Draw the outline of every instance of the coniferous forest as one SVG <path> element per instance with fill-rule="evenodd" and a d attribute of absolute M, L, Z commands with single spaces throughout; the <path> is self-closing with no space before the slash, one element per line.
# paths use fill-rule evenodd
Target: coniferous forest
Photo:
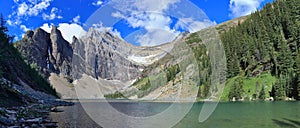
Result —
<path fill-rule="evenodd" d="M 8 30 L 6 26 L 5 25 L 6 21 L 4 19 L 2 15 L 0 15 L 0 75 L 1 81 L 0 79 L 1 82 L 3 77 L 4 78 L 14 83 L 15 84 L 21 84 L 20 79 L 27 83 L 28 83 L 28 85 L 34 89 L 54 95 L 56 95 L 56 92 L 54 88 L 52 88 L 48 81 L 43 78 L 34 67 L 27 63 L 20 53 L 17 48 L 14 47 L 12 42 L 14 37 L 8 35 Z M 1 101 L 0 104 L 4 104 L 7 100 L 9 101 L 11 97 L 12 99 L 11 92 L 15 95 L 20 95 L 19 93 L 5 87 L 1 86 L 0 89 L 0 97 Z M 3 81 L 1 84 L 2 85 Z"/>
<path fill-rule="evenodd" d="M 238 25 L 221 34 L 222 41 L 223 41 L 227 59 L 227 77 L 229 80 L 238 76 L 247 79 L 256 77 L 262 74 L 270 74 L 275 78 L 270 91 L 264 89 L 264 85 L 259 85 L 259 80 L 256 84 L 256 90 L 251 97 L 255 98 L 264 99 L 266 94 L 264 92 L 268 92 L 270 97 L 274 97 L 277 100 L 283 100 L 289 98 L 300 99 L 300 0 L 278 0 L 273 3 L 268 3 L 261 11 L 257 11 L 249 16 L 244 21 L 240 21 Z M 235 97 L 239 99 L 242 95 L 241 93 L 241 89 L 243 85 L 243 79 L 237 78 L 232 85 L 229 92 L 228 99 Z M 249 91 L 247 90 L 242 90 L 243 91 Z"/>

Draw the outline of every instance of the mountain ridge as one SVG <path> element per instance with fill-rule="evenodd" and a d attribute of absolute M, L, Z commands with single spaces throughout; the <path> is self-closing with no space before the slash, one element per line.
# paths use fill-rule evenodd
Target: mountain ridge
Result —
<path fill-rule="evenodd" d="M 33 31 L 28 31 L 22 40 L 14 44 L 26 60 L 26 64 L 37 70 L 47 79 L 53 74 L 65 79 L 70 83 L 74 81 L 79 80 L 82 76 L 94 78 L 95 80 L 104 81 L 105 85 L 100 85 L 109 90 L 107 96 L 115 97 L 118 96 L 126 96 L 142 98 L 145 97 L 161 97 L 150 95 L 155 91 L 167 97 L 173 93 L 170 89 L 177 89 L 182 77 L 190 75 L 191 78 L 196 77 L 191 75 L 196 68 L 192 71 L 188 65 L 175 64 L 176 62 L 184 59 L 189 55 L 181 57 L 171 55 L 174 49 L 179 53 L 189 53 L 185 51 L 192 51 L 199 68 L 200 82 L 196 82 L 198 89 L 198 96 L 201 99 L 214 94 L 210 85 L 213 78 L 207 78 L 212 74 L 211 67 L 210 52 L 207 48 L 208 42 L 213 40 L 210 38 L 206 38 L 205 33 L 218 32 L 225 48 L 225 52 L 227 57 L 227 70 L 226 75 L 229 80 L 225 89 L 224 99 L 229 100 L 237 98 L 237 100 L 252 99 L 258 99 L 257 95 L 262 99 L 273 96 L 277 100 L 283 100 L 287 98 L 299 99 L 299 51 L 299 33 L 298 29 L 299 23 L 299 19 L 297 16 L 299 8 L 296 0 L 278 0 L 272 4 L 268 4 L 263 9 L 248 16 L 242 17 L 213 26 L 194 33 L 188 33 L 180 37 L 171 42 L 161 45 L 152 47 L 137 47 L 110 33 L 108 31 L 100 32 L 95 29 L 90 29 L 88 35 L 81 38 L 74 37 L 72 42 L 67 42 L 62 36 L 57 27 L 53 26 L 51 32 L 48 33 L 39 28 Z M 23 81 L 33 88 L 42 91 L 48 91 L 35 86 L 25 74 L 17 74 L 12 71 L 18 70 L 20 69 L 14 69 L 10 66 L 4 67 L 3 65 L 14 65 L 3 60 L 2 66 L 4 71 L 0 72 L 15 81 L 21 77 Z M 272 81 L 253 84 L 255 80 L 261 80 L 261 77 L 266 77 Z M 160 76 L 165 79 L 164 83 L 160 83 L 153 79 Z M 186 43 L 190 49 L 180 49 L 180 45 Z M 157 87 L 148 86 L 155 82 L 163 86 Z M 133 82 L 129 85 L 113 84 L 127 82 Z M 6 72 L 13 72 L 12 75 L 17 77 L 11 77 Z M 110 85 L 114 87 L 110 90 L 106 87 Z M 156 90 L 164 88 L 164 93 Z M 203 38 L 196 35 L 203 34 Z M 22 63 L 15 60 L 11 62 Z M 257 90 L 261 87 L 263 91 Z M 181 43 L 173 43 L 177 41 Z"/>
<path fill-rule="evenodd" d="M 185 54 L 189 54 L 193 56 L 198 56 L 203 55 L 207 56 L 208 52 L 203 52 L 199 53 L 196 49 L 201 50 L 201 49 L 206 51 L 204 45 L 199 46 L 198 42 L 195 42 L 186 46 L 181 45 L 188 43 L 186 38 L 192 35 L 188 32 L 182 33 L 171 42 L 156 46 L 135 46 L 125 41 L 121 38 L 108 31 L 99 31 L 95 28 L 90 28 L 86 35 L 79 38 L 73 37 L 73 41 L 70 44 L 72 48 L 68 47 L 72 53 L 71 62 L 69 58 L 66 65 L 65 63 L 65 68 L 60 65 L 55 63 L 57 61 L 49 61 L 49 63 L 57 67 L 55 69 L 63 69 L 58 71 L 46 69 L 49 74 L 46 78 L 52 79 L 52 83 L 58 84 L 58 83 L 62 84 L 62 88 L 56 85 L 53 85 L 57 88 L 61 88 L 64 93 L 63 89 L 68 88 L 72 90 L 76 84 L 70 86 L 69 84 L 65 83 L 63 79 L 67 79 L 70 83 L 82 79 L 86 80 L 85 76 L 91 76 L 98 81 L 102 81 L 99 86 L 106 88 L 110 84 L 111 86 L 118 85 L 115 80 L 122 82 L 137 82 L 147 76 L 155 75 L 160 72 L 166 72 L 163 70 L 173 70 L 175 64 L 187 58 L 187 57 L 178 56 L 177 53 Z M 50 36 L 50 48 L 57 48 L 59 42 L 63 42 L 62 45 L 66 42 L 61 35 L 57 27 L 53 26 Z M 124 85 L 113 87 L 115 89 L 107 91 L 107 94 L 127 89 L 132 90 L 132 89 L 138 92 L 137 88 L 124 84 Z M 57 51 L 48 50 L 51 52 L 47 55 L 54 60 L 60 60 L 57 53 L 64 54 L 59 47 Z M 207 66 L 204 67 L 200 73 L 206 77 L 208 72 Z M 220 26 L 215 26 L 201 30 L 208 32 L 213 29 L 220 28 Z M 231 27 L 238 24 L 229 22 L 225 23 L 226 27 Z M 207 86 L 201 90 L 207 90 L 203 93 L 203 97 L 208 95 L 207 91 L 210 86 Z M 173 79 L 180 80 L 179 76 L 167 76 Z M 66 74 L 60 74 L 63 70 L 68 69 Z M 30 57 L 40 58 L 32 54 Z M 186 68 L 189 66 L 185 64 L 182 68 Z M 175 72 L 169 72 L 173 75 L 176 75 Z M 53 82 L 55 79 L 62 82 Z M 55 36 L 52 31 L 58 33 Z M 52 40 L 57 38 L 62 40 L 56 40 L 52 41 Z M 176 53 L 173 49 L 178 49 Z M 196 58 L 196 60 L 201 60 L 201 58 Z M 162 66 L 167 69 L 162 70 Z M 153 91 L 157 87 L 150 89 Z M 192 73 L 191 69 L 187 69 Z M 166 94 L 167 98 L 170 94 Z M 196 39 L 196 40 L 201 41 L 201 39 Z M 196 87 L 192 90 L 197 90 Z M 237 19 L 233 21 L 240 20 L 241 19 Z M 104 81 L 105 84 L 101 85 Z M 58 35 L 60 37 L 54 37 Z M 204 66 L 203 64 L 198 66 Z"/>

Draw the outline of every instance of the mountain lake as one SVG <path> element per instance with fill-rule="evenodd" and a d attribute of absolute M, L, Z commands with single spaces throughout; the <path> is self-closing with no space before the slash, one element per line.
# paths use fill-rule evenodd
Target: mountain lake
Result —
<path fill-rule="evenodd" d="M 198 102 L 193 104 L 189 112 L 176 124 L 172 126 L 175 128 L 288 128 L 300 128 L 300 102 L 292 101 L 294 102 L 277 102 L 220 102 L 209 118 L 203 122 L 198 122 L 199 114 L 204 103 L 205 102 Z M 95 110 L 91 110 L 96 112 L 99 111 L 108 111 L 101 108 L 101 105 L 106 104 L 103 102 L 94 102 L 88 101 L 84 103 L 75 100 L 75 105 L 67 107 L 58 108 L 63 110 L 63 112 L 55 113 L 51 113 L 50 115 L 54 122 L 58 122 L 58 127 L 85 127 L 94 128 L 101 127 L 101 123 L 95 121 L 87 114 L 85 110 L 82 106 L 88 105 L 94 107 Z M 183 106 L 190 103 L 179 103 L 157 102 L 142 102 L 118 101 L 108 102 L 114 109 L 126 115 L 134 117 L 141 117 L 154 116 L 159 113 L 169 108 L 173 104 L 178 104 Z M 115 121 L 120 119 L 119 118 L 107 115 L 106 116 L 110 122 L 105 123 L 111 123 L 110 127 L 132 127 L 127 121 Z M 139 127 L 139 125 L 135 125 L 134 127 Z M 117 123 L 121 122 L 121 124 Z"/>

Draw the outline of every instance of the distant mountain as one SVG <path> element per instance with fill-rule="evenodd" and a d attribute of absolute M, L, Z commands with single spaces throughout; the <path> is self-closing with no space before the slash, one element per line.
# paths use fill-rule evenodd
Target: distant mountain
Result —
<path fill-rule="evenodd" d="M 47 79 L 53 74 L 60 76 L 60 78 L 66 79 L 70 82 L 81 78 L 83 74 L 89 75 L 96 79 L 117 80 L 124 82 L 134 80 L 139 77 L 140 77 L 145 67 L 165 56 L 167 51 L 172 49 L 172 43 L 166 43 L 166 44 L 154 47 L 140 47 L 134 46 L 108 31 L 101 31 L 91 28 L 85 36 L 78 39 L 75 36 L 72 43 L 67 42 L 62 36 L 60 30 L 53 26 L 50 34 L 39 28 L 34 31 L 27 31 L 23 39 L 15 44 L 15 46 L 22 54 L 26 61 L 34 67 Z"/>
<path fill-rule="evenodd" d="M 165 52 L 159 47 L 171 47 L 170 43 L 164 45 L 153 47 L 140 47 L 134 46 L 126 42 L 122 39 L 107 31 L 98 32 L 98 30 L 91 28 L 85 36 L 79 39 L 74 38 L 72 45 L 74 50 L 73 57 L 73 66 L 72 64 L 73 72 L 73 77 L 76 78 L 82 74 L 87 74 L 95 78 L 99 77 L 105 79 L 117 80 L 126 81 L 135 79 L 140 76 L 142 70 L 148 65 L 152 63 L 160 58 L 165 55 L 166 50 Z"/>
<path fill-rule="evenodd" d="M 209 55 L 206 45 L 211 41 L 220 42 L 217 29 L 227 31 L 230 27 L 238 25 L 238 22 L 243 21 L 245 17 L 222 24 L 218 26 L 209 28 L 193 34 L 187 32 L 179 35 L 174 41 L 157 46 L 147 47 L 142 47 L 134 46 L 108 31 L 100 31 L 94 28 L 90 28 L 87 34 L 80 38 L 73 37 L 72 43 L 64 40 L 60 32 L 54 25 L 50 34 L 39 28 L 34 31 L 28 31 L 22 40 L 14 45 L 20 50 L 24 57 L 30 64 L 34 65 L 45 78 L 50 80 L 50 82 L 64 98 L 76 98 L 76 93 L 69 90 L 74 90 L 74 83 L 78 88 L 85 85 L 78 86 L 77 83 L 89 83 L 94 80 L 85 77 L 89 76 L 95 80 L 104 91 L 100 98 L 108 97 L 109 98 L 117 98 L 121 96 L 118 93 L 127 98 L 142 98 L 150 100 L 155 99 L 172 99 L 177 91 L 169 91 L 175 88 L 179 89 L 183 84 L 183 76 L 190 81 L 189 86 L 185 91 L 193 92 L 182 97 L 190 100 L 197 96 L 203 98 L 216 94 L 210 88 L 210 77 L 211 73 Z M 163 93 L 159 90 L 167 90 Z"/>
<path fill-rule="evenodd" d="M 49 78 L 54 87 L 64 94 L 65 90 L 74 90 L 74 86 L 84 89 L 87 83 L 92 83 L 104 90 L 102 95 L 92 95 L 85 93 L 91 97 L 104 98 L 127 98 L 134 99 L 138 98 L 147 99 L 174 99 L 178 90 L 185 87 L 181 99 L 193 99 L 196 92 L 197 98 L 202 99 L 217 100 L 223 90 L 222 100 L 247 100 L 265 99 L 273 96 L 277 100 L 289 98 L 299 98 L 299 40 L 299 31 L 295 28 L 299 28 L 299 5 L 297 0 L 278 0 L 272 4 L 268 4 L 262 10 L 248 16 L 242 17 L 193 33 L 183 33 L 173 41 L 160 46 L 148 47 L 140 47 L 134 46 L 108 31 L 98 31 L 97 29 L 91 28 L 86 35 L 78 39 L 74 37 L 71 43 L 64 40 L 57 28 L 53 25 L 51 33 L 47 33 L 40 29 L 27 32 L 24 37 L 16 46 L 29 63 L 35 65 L 38 70 L 47 78 Z M 225 89 L 218 85 L 226 83 Z M 221 45 L 224 45 L 224 51 L 217 51 L 222 48 Z M 225 54 L 227 59 L 223 61 Z M 66 91 L 74 96 L 72 92 Z"/>

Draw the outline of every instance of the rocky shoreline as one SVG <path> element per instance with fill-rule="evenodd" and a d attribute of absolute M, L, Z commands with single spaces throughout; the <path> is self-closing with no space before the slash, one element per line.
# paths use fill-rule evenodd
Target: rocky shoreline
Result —
<path fill-rule="evenodd" d="M 44 101 L 44 103 L 40 103 L 32 104 L 25 106 L 14 107 L 4 108 L 0 108 L 0 128 L 30 128 L 34 127 L 39 128 L 56 128 L 57 126 L 57 122 L 53 122 L 50 118 L 49 116 L 50 112 L 63 112 L 55 107 L 62 106 L 70 106 L 75 104 L 73 103 L 60 100 L 47 100 L 49 101 Z"/>

